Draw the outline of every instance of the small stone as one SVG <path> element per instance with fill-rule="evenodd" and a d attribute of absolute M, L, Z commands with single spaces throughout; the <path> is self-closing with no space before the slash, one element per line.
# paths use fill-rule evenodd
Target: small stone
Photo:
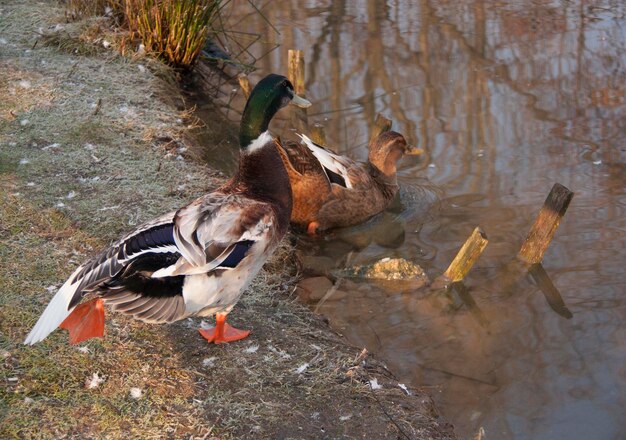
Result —
<path fill-rule="evenodd" d="M 324 296 L 333 285 L 333 284 L 327 277 L 314 277 L 301 280 L 298 284 L 296 291 L 300 299 L 305 302 L 317 302 Z"/>
<path fill-rule="evenodd" d="M 304 272 L 308 274 L 315 275 L 324 275 L 334 268 L 335 264 L 334 260 L 328 257 L 320 256 L 301 256 L 300 259 Z"/>
<path fill-rule="evenodd" d="M 131 398 L 136 399 L 138 399 L 142 397 L 143 392 L 140 388 L 134 387 L 132 388 L 131 388 L 129 393 Z"/>

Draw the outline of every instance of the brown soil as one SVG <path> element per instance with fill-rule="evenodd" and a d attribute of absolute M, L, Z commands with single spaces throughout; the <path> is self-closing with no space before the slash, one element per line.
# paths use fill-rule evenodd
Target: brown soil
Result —
<path fill-rule="evenodd" d="M 58 331 L 34 347 L 20 345 L 55 290 L 76 266 L 134 225 L 182 205 L 223 181 L 223 175 L 194 163 L 187 155 L 189 121 L 178 92 L 164 79 L 166 70 L 147 58 L 127 59 L 116 54 L 114 36 L 100 19 L 66 24 L 63 10 L 47 2 L 27 1 L 0 2 L 0 268 L 0 438 L 391 438 L 432 439 L 455 438 L 451 426 L 440 420 L 429 396 L 416 388 L 403 389 L 380 360 L 349 344 L 328 328 L 326 322 L 298 303 L 295 294 L 289 239 L 264 269 L 231 315 L 233 324 L 253 330 L 246 341 L 218 346 L 206 344 L 196 331 L 201 320 L 187 320 L 166 326 L 150 326 L 113 313 L 107 317 L 106 337 L 70 347 L 66 332 Z M 103 38 L 114 44 L 104 49 Z"/>

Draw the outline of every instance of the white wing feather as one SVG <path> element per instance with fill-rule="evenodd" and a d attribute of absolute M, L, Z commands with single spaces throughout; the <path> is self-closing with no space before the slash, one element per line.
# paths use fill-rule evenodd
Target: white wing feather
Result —
<path fill-rule="evenodd" d="M 319 146 L 304 134 L 298 134 L 304 143 L 318 160 L 322 166 L 339 175 L 344 179 L 347 188 L 351 189 L 353 186 L 346 167 L 345 160 L 342 156 L 337 155 Z"/>

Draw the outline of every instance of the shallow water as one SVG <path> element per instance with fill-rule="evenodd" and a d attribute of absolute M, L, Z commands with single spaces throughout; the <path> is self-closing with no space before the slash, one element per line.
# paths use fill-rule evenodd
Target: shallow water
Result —
<path fill-rule="evenodd" d="M 481 225 L 491 242 L 463 285 L 446 296 L 423 290 L 406 293 L 372 282 L 342 281 L 340 288 L 348 294 L 339 301 L 328 300 L 318 308 L 353 342 L 383 355 L 402 380 L 431 389 L 444 413 L 464 439 L 483 426 L 489 439 L 621 439 L 626 426 L 626 73 L 626 5 L 620 1 L 409 1 L 312 1 L 276 0 L 259 5 L 274 29 L 243 1 L 229 18 L 232 28 L 258 37 L 233 32 L 229 47 L 251 44 L 243 59 L 258 58 L 252 82 L 269 72 L 286 72 L 288 48 L 305 50 L 307 97 L 313 101 L 308 121 L 324 124 L 329 147 L 358 159 L 365 159 L 368 134 L 378 111 L 394 120 L 394 128 L 428 153 L 422 158 L 406 158 L 401 167 L 402 198 L 388 212 L 357 228 L 337 232 L 326 240 L 301 240 L 300 247 L 306 254 L 331 256 L 339 266 L 370 263 L 384 257 L 402 257 L 420 264 L 432 279 L 443 272 L 473 227 Z M 530 274 L 515 281 L 515 268 L 507 264 L 513 259 L 553 183 L 559 182 L 576 193 L 542 264 L 572 316 L 569 320 L 561 304 L 552 307 Z"/>

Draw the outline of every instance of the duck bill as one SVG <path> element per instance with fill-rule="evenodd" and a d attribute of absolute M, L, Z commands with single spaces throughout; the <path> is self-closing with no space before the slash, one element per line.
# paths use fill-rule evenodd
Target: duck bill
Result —
<path fill-rule="evenodd" d="M 299 96 L 294 93 L 291 103 L 292 104 L 302 108 L 307 108 L 311 106 L 312 104 L 311 102 L 304 98 Z"/>
<path fill-rule="evenodd" d="M 405 155 L 413 156 L 417 156 L 423 154 L 424 152 L 424 150 L 423 149 L 411 146 L 410 147 L 409 146 L 405 152 Z"/>

